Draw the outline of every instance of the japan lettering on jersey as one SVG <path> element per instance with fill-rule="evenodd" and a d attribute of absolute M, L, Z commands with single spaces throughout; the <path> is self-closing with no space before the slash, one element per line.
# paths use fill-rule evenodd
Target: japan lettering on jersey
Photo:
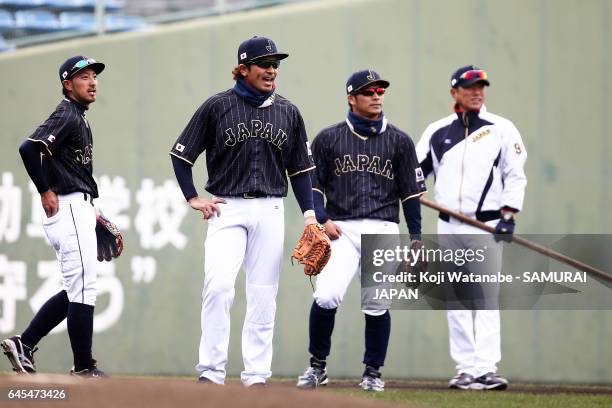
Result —
<path fill-rule="evenodd" d="M 382 219 L 399 223 L 399 201 L 420 195 L 426 191 L 423 174 L 417 161 L 413 143 L 409 136 L 393 125 L 388 124 L 384 132 L 378 135 L 366 137 L 356 134 L 344 121 L 320 132 L 313 141 L 312 148 L 316 169 L 312 174 L 313 189 L 320 191 L 327 197 L 326 212 L 332 220 L 342 220 L 360 218 L 371 218 Z"/>
<path fill-rule="evenodd" d="M 292 176 L 314 168 L 312 160 L 308 153 L 307 138 L 303 120 L 299 111 L 294 105 L 280 95 L 276 95 L 273 104 L 264 108 L 252 107 L 231 89 L 208 99 L 196 112 L 173 146 L 171 154 L 193 165 L 201 153 L 205 151 L 208 175 L 206 190 L 214 195 L 223 196 L 239 196 L 245 193 L 275 196 L 286 196 L 288 188 L 287 175 Z"/>

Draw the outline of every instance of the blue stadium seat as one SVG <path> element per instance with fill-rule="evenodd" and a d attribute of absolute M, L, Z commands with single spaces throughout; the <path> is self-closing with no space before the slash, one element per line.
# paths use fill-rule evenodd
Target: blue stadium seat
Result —
<path fill-rule="evenodd" d="M 0 7 L 16 10 L 21 10 L 35 8 L 46 7 L 48 4 L 48 0 L 0 0 Z"/>
<path fill-rule="evenodd" d="M 59 16 L 60 27 L 64 29 L 74 29 L 91 30 L 95 29 L 96 25 L 96 18 L 95 14 L 91 13 L 83 12 L 62 12 Z"/>
<path fill-rule="evenodd" d="M 49 0 L 49 7 L 53 9 L 62 10 L 93 10 L 96 4 L 96 0 Z"/>
<path fill-rule="evenodd" d="M 0 10 L 0 32 L 10 31 L 14 29 L 15 27 L 15 21 L 13 15 L 9 12 L 5 10 Z"/>
<path fill-rule="evenodd" d="M 119 0 L 106 0 L 105 3 L 105 10 L 108 12 L 116 12 L 121 11 L 124 7 L 124 2 Z"/>
<path fill-rule="evenodd" d="M 106 31 L 129 31 L 138 30 L 146 27 L 146 24 L 143 18 L 138 16 L 108 14 L 106 17 Z"/>
<path fill-rule="evenodd" d="M 47 2 L 48 7 L 60 11 L 74 11 L 78 10 L 83 11 L 94 11 L 97 1 L 98 0 L 43 0 Z M 114 12 L 123 9 L 123 2 L 119 0 L 105 0 L 105 11 L 110 12 Z"/>
<path fill-rule="evenodd" d="M 48 11 L 34 10 L 29 11 L 16 11 L 15 16 L 16 28 L 40 32 L 48 32 L 61 30 L 59 23 L 59 21 L 54 14 Z"/>

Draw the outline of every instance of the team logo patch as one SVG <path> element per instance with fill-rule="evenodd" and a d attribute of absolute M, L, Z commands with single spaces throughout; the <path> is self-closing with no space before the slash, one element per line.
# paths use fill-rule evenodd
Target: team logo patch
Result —
<path fill-rule="evenodd" d="M 55 141 L 56 137 L 54 135 L 50 134 L 47 139 L 50 143 L 53 143 Z"/>
<path fill-rule="evenodd" d="M 272 52 L 273 50 L 273 46 L 271 40 L 268 40 L 268 46 L 267 44 L 266 49 L 268 52 Z"/>
<path fill-rule="evenodd" d="M 416 167 L 418 168 L 415 168 L 416 180 L 418 182 L 424 181 L 425 178 L 422 170 L 420 167 Z"/>
<path fill-rule="evenodd" d="M 310 143 L 308 140 L 306 143 L 307 150 L 307 154 L 310 156 L 312 155 L 311 146 L 310 148 Z"/>
<path fill-rule="evenodd" d="M 175 147 L 176 150 L 180 152 L 183 152 L 185 147 L 185 146 L 179 143 L 177 143 Z"/>
<path fill-rule="evenodd" d="M 241 53 L 240 55 L 240 59 L 243 60 L 247 58 L 247 53 Z"/>
<path fill-rule="evenodd" d="M 375 76 L 372 70 L 368 70 L 369 74 L 365 77 L 370 81 L 371 81 L 375 80 Z"/>

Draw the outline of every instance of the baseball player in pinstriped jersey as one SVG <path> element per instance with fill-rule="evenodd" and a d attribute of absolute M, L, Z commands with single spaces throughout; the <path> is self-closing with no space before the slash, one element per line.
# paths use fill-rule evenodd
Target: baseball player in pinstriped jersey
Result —
<path fill-rule="evenodd" d="M 313 141 L 312 150 L 316 168 L 312 173 L 315 210 L 318 221 L 324 225 L 332 246 L 332 256 L 318 278 L 310 313 L 309 334 L 310 365 L 297 382 L 298 388 L 314 388 L 327 383 L 326 359 L 330 352 L 336 310 L 340 305 L 350 283 L 360 266 L 361 234 L 399 234 L 399 205 L 401 201 L 411 237 L 420 247 L 421 220 L 419 196 L 425 192 L 424 179 L 420 170 L 412 140 L 402 131 L 388 122 L 382 111 L 385 92 L 390 83 L 371 70 L 362 70 L 351 75 L 346 85 L 350 109 L 345 120 L 320 132 Z M 365 317 L 365 352 L 363 362 L 366 366 L 359 386 L 366 391 L 384 391 L 384 383 L 381 379 L 380 369 L 384 364 L 390 333 L 391 322 L 389 310 L 363 310 Z"/>
<path fill-rule="evenodd" d="M 98 369 L 92 355 L 92 342 L 94 311 L 96 296 L 96 272 L 95 268 L 97 255 L 96 232 L 96 211 L 93 206 L 93 199 L 98 197 L 97 185 L 93 178 L 93 141 L 91 129 L 85 116 L 90 104 L 95 102 L 97 94 L 97 75 L 104 70 L 105 65 L 85 56 L 76 56 L 65 61 L 58 72 L 64 98 L 51 115 L 21 146 L 19 150 L 27 171 L 41 196 L 41 203 L 46 215 L 43 219 L 43 227 L 49 241 L 55 250 L 63 279 L 63 289 L 47 301 L 36 314 L 24 332 L 3 341 L 2 346 L 15 371 L 22 373 L 36 373 L 33 354 L 39 341 L 67 317 L 68 333 L 74 358 L 74 367 L 70 374 L 86 377 L 101 377 L 105 374 Z"/>
<path fill-rule="evenodd" d="M 223 385 L 225 379 L 230 329 L 230 308 L 233 301 L 235 280 L 242 264 L 246 273 L 247 310 L 242 335 L 242 351 L 244 366 L 241 376 L 244 386 L 263 385 L 271 375 L 272 344 L 279 276 L 282 264 L 284 228 L 283 198 L 288 192 L 287 174 L 307 224 L 316 223 L 313 210 L 312 189 L 309 172 L 315 167 L 308 153 L 307 138 L 302 117 L 296 106 L 275 92 L 275 81 L 280 63 L 288 54 L 278 52 L 273 41 L 264 37 L 254 37 L 241 43 L 238 49 L 238 65 L 233 71 L 235 87 L 211 97 L 198 109 L 172 148 L 171 156 L 176 176 L 186 200 L 209 221 L 205 247 L 205 274 L 201 318 L 202 332 L 196 369 L 201 372 L 199 381 Z M 210 199 L 199 197 L 193 183 L 191 167 L 199 155 L 205 151 L 208 177 L 205 189 L 214 196 Z"/>
<path fill-rule="evenodd" d="M 487 261 L 485 273 L 500 271 L 502 264 L 502 247 L 498 240 L 510 240 L 514 231 L 514 214 L 521 211 L 527 179 L 523 170 L 527 154 L 519 132 L 512 122 L 485 109 L 485 86 L 490 86 L 487 72 L 471 65 L 458 68 L 451 76 L 451 95 L 455 101 L 454 113 L 429 125 L 417 145 L 417 153 L 425 176 L 433 173 L 436 177 L 435 192 L 436 201 L 447 208 L 467 215 L 495 227 L 496 236 L 489 236 L 483 231 L 441 213 L 438 222 L 439 243 L 448 248 L 468 248 L 486 245 L 492 254 Z M 499 288 L 493 287 L 490 297 L 485 296 L 483 305 L 477 310 L 447 310 L 451 355 L 456 362 L 457 375 L 449 381 L 449 387 L 456 389 L 491 389 L 504 390 L 509 382 L 497 374 L 497 364 L 501 358 L 500 314 L 497 301 Z"/>

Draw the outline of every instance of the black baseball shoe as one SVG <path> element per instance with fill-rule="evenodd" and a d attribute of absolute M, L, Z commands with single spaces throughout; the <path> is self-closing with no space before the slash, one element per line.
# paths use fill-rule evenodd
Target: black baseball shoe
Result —
<path fill-rule="evenodd" d="M 508 384 L 508 380 L 504 378 L 499 376 L 492 372 L 489 372 L 479 377 L 475 378 L 473 383 L 470 385 L 470 389 L 477 390 L 503 390 L 507 388 Z"/>
<path fill-rule="evenodd" d="M 383 392 L 384 390 L 385 382 L 381 378 L 381 372 L 369 366 L 366 366 L 364 373 L 363 373 L 361 382 L 359 384 L 360 388 L 365 391 Z"/>
<path fill-rule="evenodd" d="M 20 334 L 2 341 L 1 346 L 5 354 L 9 360 L 13 368 L 13 370 L 19 374 L 35 374 L 36 370 L 33 355 L 38 349 L 37 347 L 31 348 L 22 343 Z"/>
<path fill-rule="evenodd" d="M 74 367 L 70 370 L 70 375 L 73 376 L 82 378 L 87 379 L 99 379 L 108 378 L 108 376 L 101 370 L 97 368 L 97 361 L 94 359 L 92 359 L 88 368 L 81 370 L 75 372 Z"/>
<path fill-rule="evenodd" d="M 461 373 L 453 377 L 449 382 L 449 388 L 454 389 L 460 389 L 465 390 L 470 389 L 471 384 L 473 383 L 475 379 L 472 375 L 465 373 Z"/>

